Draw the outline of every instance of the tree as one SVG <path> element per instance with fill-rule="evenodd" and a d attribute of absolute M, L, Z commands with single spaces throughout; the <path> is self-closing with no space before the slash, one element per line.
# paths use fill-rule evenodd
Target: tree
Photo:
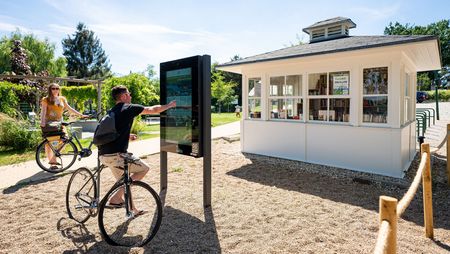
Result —
<path fill-rule="evenodd" d="M 63 54 L 67 59 L 67 71 L 69 76 L 74 76 L 78 78 L 85 78 L 96 79 L 105 78 L 111 76 L 111 67 L 108 58 L 103 49 L 99 39 L 95 35 L 93 31 L 87 29 L 86 25 L 82 23 L 79 23 L 73 36 L 68 35 L 68 37 L 62 40 Z"/>
<path fill-rule="evenodd" d="M 154 69 L 154 65 L 148 64 L 145 70 L 141 72 L 140 73 L 148 78 L 150 85 L 155 94 L 158 95 L 158 99 L 159 101 L 160 91 L 160 81 L 155 70 Z"/>
<path fill-rule="evenodd" d="M 243 75 L 234 73 L 221 71 L 216 69 L 216 68 L 218 64 L 217 62 L 212 64 L 211 68 L 213 81 L 214 81 L 214 73 L 219 72 L 222 77 L 224 82 L 232 82 L 236 85 L 233 88 L 235 96 L 236 94 L 237 96 L 239 106 L 240 105 L 242 105 L 242 76 Z M 236 55 L 229 59 L 233 61 L 241 60 L 242 58 L 238 55 Z M 216 102 L 214 99 L 212 105 Z"/>
<path fill-rule="evenodd" d="M 429 77 L 427 72 L 417 73 L 417 89 L 420 90 L 430 90 L 431 86 L 431 80 Z"/>
<path fill-rule="evenodd" d="M 55 58 L 55 44 L 49 42 L 48 39 L 40 40 L 32 34 L 22 34 L 19 29 L 8 36 L 4 36 L 0 41 L 0 73 L 11 72 L 13 67 L 11 65 L 12 49 L 14 46 L 14 41 L 21 41 L 22 52 L 26 55 L 28 64 L 32 73 L 48 72 L 49 75 L 62 77 L 66 76 L 66 71 L 65 69 L 66 61 L 64 57 Z"/>
<path fill-rule="evenodd" d="M 236 96 L 234 94 L 234 88 L 238 85 L 232 81 L 225 81 L 223 76 L 222 73 L 217 71 L 218 72 L 214 72 L 212 77 L 211 92 L 212 98 L 216 100 L 217 102 L 218 108 L 218 112 L 221 113 L 221 110 L 222 106 L 228 105 L 232 103 L 232 101 L 236 99 Z"/>
<path fill-rule="evenodd" d="M 111 96 L 111 90 L 114 86 L 119 85 L 123 85 L 127 87 L 130 92 L 132 96 L 132 102 L 135 103 L 145 105 L 152 105 L 159 104 L 159 95 L 155 93 L 149 79 L 144 75 L 140 73 L 132 73 L 128 75 L 121 77 L 114 77 L 106 79 L 102 86 L 102 104 L 103 108 L 109 108 L 114 106 L 115 102 Z"/>

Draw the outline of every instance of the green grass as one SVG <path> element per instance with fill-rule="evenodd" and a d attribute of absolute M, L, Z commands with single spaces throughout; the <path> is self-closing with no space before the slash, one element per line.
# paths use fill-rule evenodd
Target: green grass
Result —
<path fill-rule="evenodd" d="M 226 124 L 237 121 L 238 121 L 242 118 L 237 118 L 235 113 L 213 113 L 211 118 L 212 126 L 212 127 L 216 127 L 221 125 Z"/>
<path fill-rule="evenodd" d="M 4 148 L 0 147 L 0 166 L 9 165 L 32 160 L 35 160 L 35 149 L 22 151 L 14 150 L 8 150 Z M 212 127 L 214 127 L 233 122 L 241 120 L 237 118 L 234 113 L 213 113 L 211 119 Z M 161 136 L 156 133 L 148 133 L 151 132 L 160 132 L 160 124 L 157 125 L 146 125 L 142 132 L 138 136 L 138 140 L 143 140 L 153 138 Z M 92 138 L 87 138 L 85 139 L 81 139 L 80 142 L 84 148 L 87 148 L 92 140 Z M 92 149 L 94 149 L 97 147 L 93 144 Z M 73 143 L 76 143 L 75 139 Z"/>
<path fill-rule="evenodd" d="M 35 150 L 27 150 L 23 151 L 11 150 L 6 150 L 0 149 L 0 166 L 9 165 L 27 161 L 34 160 L 35 156 Z"/>

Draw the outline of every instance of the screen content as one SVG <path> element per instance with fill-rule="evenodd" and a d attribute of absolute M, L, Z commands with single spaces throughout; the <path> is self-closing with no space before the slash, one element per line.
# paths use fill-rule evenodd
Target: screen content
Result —
<path fill-rule="evenodd" d="M 198 114 L 193 112 L 197 107 L 193 107 L 192 102 L 193 85 L 192 72 L 192 68 L 184 68 L 180 69 L 172 70 L 166 72 L 166 104 L 175 99 L 177 107 L 166 111 L 165 123 L 161 127 L 163 128 L 161 134 L 164 141 L 166 143 L 165 150 L 178 153 L 195 155 L 198 151 L 198 141 L 199 133 L 196 118 L 192 118 Z"/>

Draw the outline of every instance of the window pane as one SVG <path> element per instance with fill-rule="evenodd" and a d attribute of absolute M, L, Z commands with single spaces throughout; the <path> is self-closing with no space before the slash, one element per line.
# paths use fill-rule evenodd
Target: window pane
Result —
<path fill-rule="evenodd" d="M 410 77 L 408 73 L 406 73 L 405 78 L 405 84 L 404 82 L 405 88 L 405 96 L 409 97 L 409 79 Z"/>
<path fill-rule="evenodd" d="M 261 118 L 261 100 L 259 99 L 249 99 L 248 108 L 248 114 L 249 118 Z"/>
<path fill-rule="evenodd" d="M 387 94 L 388 92 L 388 68 L 386 67 L 381 67 L 379 68 L 368 68 L 363 70 L 363 78 L 364 82 L 363 87 L 363 94 Z"/>
<path fill-rule="evenodd" d="M 303 108 L 302 99 L 287 99 L 286 102 L 287 115 L 287 119 L 302 120 L 303 118 Z"/>
<path fill-rule="evenodd" d="M 327 78 L 327 74 L 325 73 L 320 73 L 316 74 L 311 74 L 309 75 L 308 86 L 308 94 L 311 95 L 327 95 L 327 86 L 326 82 Z"/>
<path fill-rule="evenodd" d="M 404 113 L 404 121 L 405 123 L 409 121 L 409 115 L 411 111 L 410 106 L 411 108 L 410 104 L 411 106 L 410 100 L 409 98 L 405 98 Z"/>
<path fill-rule="evenodd" d="M 251 97 L 261 97 L 261 79 L 259 78 L 252 78 L 251 80 L 250 78 L 248 84 L 249 82 L 248 96 Z"/>
<path fill-rule="evenodd" d="M 282 96 L 283 94 L 284 78 L 284 76 L 280 76 L 282 77 L 271 77 L 270 80 L 270 96 Z"/>
<path fill-rule="evenodd" d="M 329 74 L 329 94 L 332 95 L 348 95 L 349 93 L 350 77 L 349 72 L 335 72 Z"/>
<path fill-rule="evenodd" d="M 377 96 L 375 97 L 364 97 L 363 100 L 363 122 L 376 123 L 387 123 L 387 109 L 388 97 L 386 96 Z"/>
<path fill-rule="evenodd" d="M 287 96 L 301 96 L 302 94 L 302 80 L 300 75 L 291 75 L 286 77 L 286 87 L 285 91 Z"/>
<path fill-rule="evenodd" d="M 310 99 L 309 102 L 309 111 L 310 117 L 309 115 L 309 120 L 314 120 L 327 121 L 327 115 L 326 117 L 327 111 L 327 99 Z"/>
<path fill-rule="evenodd" d="M 329 122 L 330 121 L 345 122 L 349 122 L 350 99 L 330 99 Z"/>
<path fill-rule="evenodd" d="M 273 119 L 286 119 L 286 107 L 284 104 L 284 99 L 270 99 L 270 118 Z"/>

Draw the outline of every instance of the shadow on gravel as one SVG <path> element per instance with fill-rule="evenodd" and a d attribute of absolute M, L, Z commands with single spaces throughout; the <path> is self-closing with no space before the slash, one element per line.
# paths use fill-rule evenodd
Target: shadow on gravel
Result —
<path fill-rule="evenodd" d="M 100 232 L 90 232 L 84 225 L 80 225 L 66 218 L 62 218 L 58 221 L 57 228 L 65 238 L 72 240 L 75 249 L 65 251 L 64 253 L 83 253 L 87 252 L 92 253 L 221 253 L 221 250 L 216 228 L 213 212 L 210 207 L 204 210 L 204 221 L 169 206 L 164 208 L 164 214 L 161 227 L 153 240 L 148 244 L 141 248 L 132 248 L 112 246 L 99 238 Z M 95 220 L 98 218 L 90 218 Z"/>
<path fill-rule="evenodd" d="M 5 194 L 10 194 L 14 193 L 24 187 L 31 185 L 35 185 L 55 180 L 56 179 L 60 176 L 64 175 L 66 174 L 59 174 L 57 175 L 49 173 L 44 171 L 40 171 L 32 176 L 24 179 L 20 181 L 14 185 L 3 189 L 2 193 Z"/>
<path fill-rule="evenodd" d="M 252 163 L 233 170 L 226 174 L 250 181 L 291 191 L 301 192 L 337 202 L 345 203 L 351 205 L 378 212 L 379 210 L 379 196 L 384 195 L 394 197 L 400 200 L 406 192 L 409 186 L 399 185 L 392 183 L 380 182 L 376 180 L 371 180 L 366 177 L 360 178 L 361 174 L 353 171 L 326 166 L 251 154 L 244 154 Z M 450 229 L 450 202 L 448 198 L 450 195 L 450 188 L 439 179 L 433 183 L 433 206 L 434 222 L 435 228 L 439 228 Z M 414 198 L 401 218 L 419 225 L 423 225 L 422 191 L 420 186 Z M 432 160 L 432 170 L 444 170 L 444 165 L 438 160 Z M 417 158 L 413 163 L 409 174 L 415 175 L 418 165 Z M 436 171 L 433 175 L 434 180 Z M 374 179 L 380 179 L 375 176 Z M 310 168 L 314 168 L 312 172 Z"/>

